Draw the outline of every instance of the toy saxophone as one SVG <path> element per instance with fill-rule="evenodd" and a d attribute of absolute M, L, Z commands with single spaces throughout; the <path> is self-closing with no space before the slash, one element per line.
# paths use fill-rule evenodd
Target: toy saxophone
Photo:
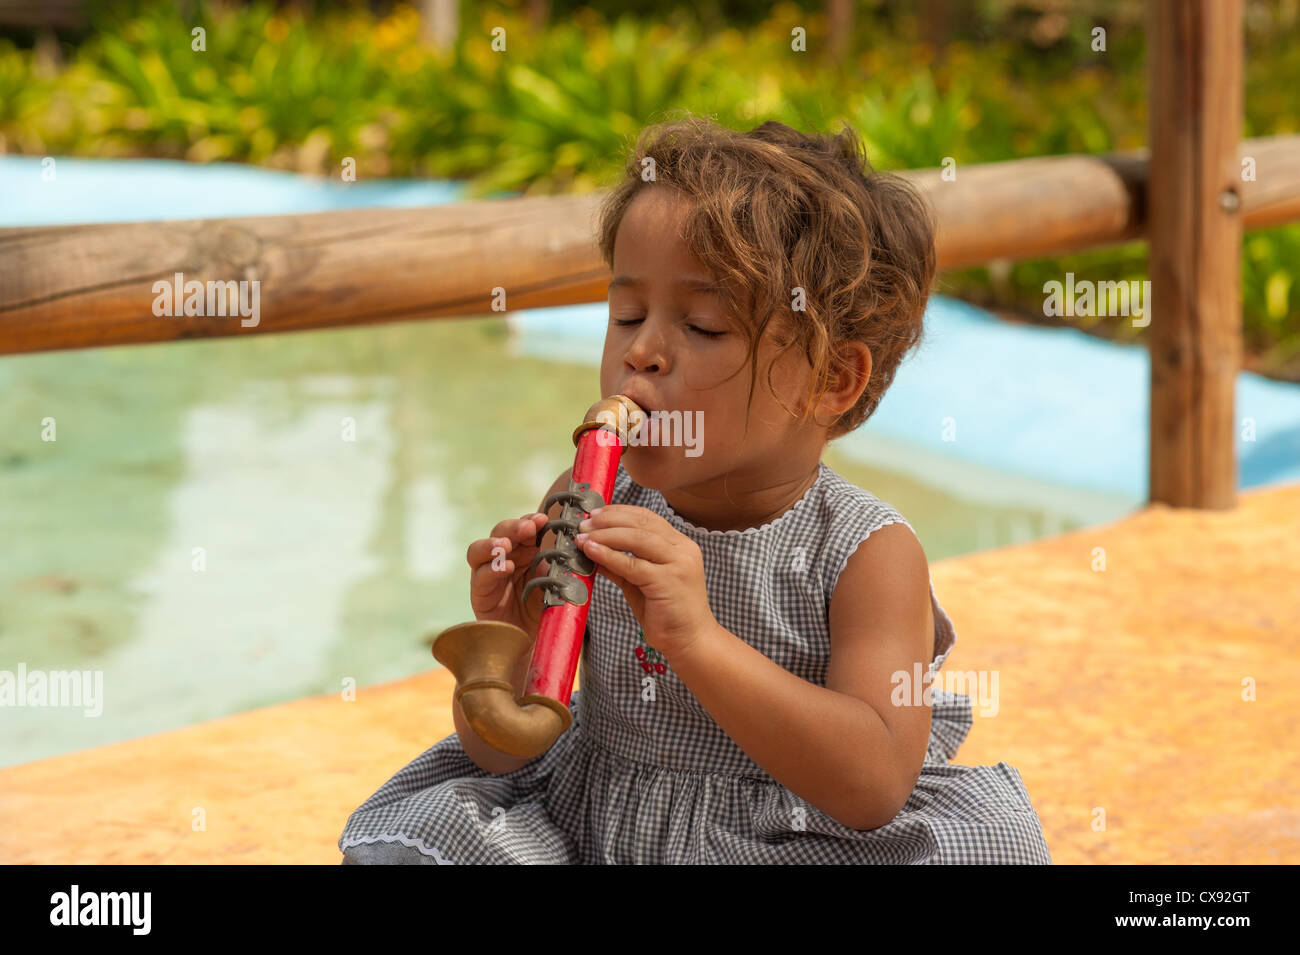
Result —
<path fill-rule="evenodd" d="M 541 509 L 547 513 L 556 501 L 564 505 L 559 517 L 548 521 L 536 536 L 539 548 L 547 531 L 556 531 L 554 546 L 538 552 L 529 568 L 530 575 L 542 559 L 549 560 L 548 574 L 527 580 L 520 599 L 526 601 L 533 588 L 543 590 L 543 608 L 522 697 L 516 700 L 511 676 L 521 656 L 529 650 L 529 635 L 512 624 L 488 621 L 462 623 L 440 632 L 433 642 L 433 656 L 457 677 L 455 695 L 471 728 L 492 747 L 509 755 L 532 758 L 546 752 L 573 723 L 569 705 L 580 656 L 596 571 L 595 564 L 573 542 L 581 520 L 609 502 L 627 436 L 644 422 L 646 415 L 629 397 L 616 395 L 594 403 L 573 435 L 576 453 L 568 489 L 549 495 Z"/>

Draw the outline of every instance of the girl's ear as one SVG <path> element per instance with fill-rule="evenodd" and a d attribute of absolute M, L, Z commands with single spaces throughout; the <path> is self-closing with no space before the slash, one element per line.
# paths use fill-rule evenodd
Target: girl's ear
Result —
<path fill-rule="evenodd" d="M 831 370 L 832 378 L 830 388 L 822 400 L 821 407 L 833 415 L 838 415 L 849 410 L 854 406 L 869 383 L 873 364 L 871 351 L 863 342 L 851 341 L 840 345 L 841 363 Z"/>
<path fill-rule="evenodd" d="M 870 348 L 862 342 L 851 343 L 857 353 L 856 368 L 854 379 L 855 394 L 853 402 L 849 403 L 851 408 L 856 402 L 857 398 L 868 386 L 873 368 L 873 358 Z"/>

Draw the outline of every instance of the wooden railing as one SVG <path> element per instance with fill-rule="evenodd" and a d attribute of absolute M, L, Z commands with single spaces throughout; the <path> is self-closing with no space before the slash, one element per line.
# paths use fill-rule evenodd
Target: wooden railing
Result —
<path fill-rule="evenodd" d="M 0 0 L 0 26 L 14 26 L 48 28 L 83 27 L 87 22 L 84 0 Z"/>
<path fill-rule="evenodd" d="M 495 288 L 503 289 L 509 310 L 604 301 L 610 276 L 593 243 L 592 223 L 600 195 L 489 200 L 415 209 L 365 209 L 301 215 L 10 229 L 0 230 L 0 354 L 291 331 L 418 318 L 490 313 Z M 1101 157 L 1046 157 L 958 168 L 953 181 L 944 181 L 939 170 L 905 172 L 934 205 L 939 223 L 937 247 L 941 269 L 961 268 L 994 260 L 1042 257 L 1141 238 L 1146 231 L 1149 163 L 1142 153 Z M 1240 184 L 1241 216 L 1248 229 L 1300 219 L 1300 136 L 1244 141 L 1238 152 L 1254 160 L 1256 180 Z M 260 323 L 248 328 L 236 318 L 167 318 L 153 315 L 154 283 L 180 272 L 187 280 L 260 281 Z"/>
<path fill-rule="evenodd" d="M 1146 151 L 1106 156 L 1044 157 L 958 168 L 948 179 L 937 169 L 906 172 L 938 213 L 937 252 L 941 269 L 1054 255 L 1142 238 L 1149 241 L 1153 300 L 1150 499 L 1177 505 L 1225 508 L 1235 503 L 1233 387 L 1240 364 L 1240 233 L 1300 219 L 1300 135 L 1235 141 L 1241 122 L 1241 0 L 1151 0 L 1149 22 L 1153 159 Z M 289 331 L 603 301 L 609 276 L 592 240 L 599 195 L 491 200 L 420 209 L 358 210 L 301 215 L 0 230 L 0 354 Z M 257 324 L 237 318 L 158 317 L 155 286 L 179 274 L 186 280 L 259 283 Z"/>

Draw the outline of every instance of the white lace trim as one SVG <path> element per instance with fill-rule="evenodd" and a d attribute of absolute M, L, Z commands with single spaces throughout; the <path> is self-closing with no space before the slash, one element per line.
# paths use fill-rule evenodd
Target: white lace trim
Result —
<path fill-rule="evenodd" d="M 666 513 L 667 518 L 686 532 L 705 535 L 711 537 L 718 537 L 752 535 L 763 533 L 787 520 L 807 502 L 827 479 L 830 469 L 822 460 L 818 462 L 819 473 L 817 478 L 800 499 L 789 509 L 770 522 L 741 530 L 734 529 L 716 530 L 700 527 L 690 522 L 676 513 L 658 491 L 650 491 L 658 499 Z"/>
<path fill-rule="evenodd" d="M 442 855 L 438 849 L 430 846 L 418 839 L 398 834 L 355 837 L 343 840 L 340 847 L 343 849 L 360 844 L 389 843 L 395 842 L 415 849 L 425 855 L 434 857 L 439 865 L 456 864 Z"/>

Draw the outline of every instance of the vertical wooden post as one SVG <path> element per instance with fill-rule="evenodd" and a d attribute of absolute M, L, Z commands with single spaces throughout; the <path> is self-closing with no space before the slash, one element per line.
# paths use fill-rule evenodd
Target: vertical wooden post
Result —
<path fill-rule="evenodd" d="M 551 17 L 551 0 L 527 0 L 526 4 L 527 18 L 530 29 L 535 33 L 539 33 L 547 27 Z"/>
<path fill-rule="evenodd" d="M 1241 363 L 1240 272 L 1241 241 L 1239 139 L 1243 121 L 1242 0 L 1151 0 L 1148 10 L 1149 99 L 1151 156 L 1148 188 L 1150 300 L 1148 307 L 1151 375 L 1150 410 L 1150 501 L 1185 507 L 1228 509 L 1236 505 L 1234 386 Z"/>
<path fill-rule="evenodd" d="M 841 63 L 849 56 L 851 43 L 855 26 L 855 0 L 826 0 L 825 10 L 828 21 L 828 57 L 834 63 Z"/>
<path fill-rule="evenodd" d="M 459 29 L 459 0 L 420 0 L 421 32 L 426 43 L 441 50 L 447 50 L 454 47 Z"/>

